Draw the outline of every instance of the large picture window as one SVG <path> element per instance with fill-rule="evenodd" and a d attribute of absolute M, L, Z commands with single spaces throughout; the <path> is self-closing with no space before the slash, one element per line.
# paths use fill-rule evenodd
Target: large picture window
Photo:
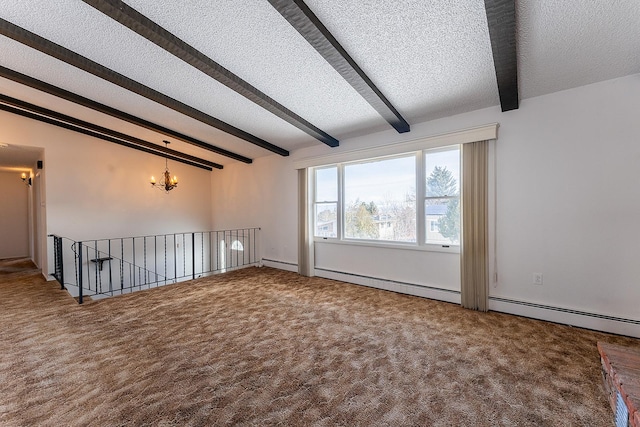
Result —
<path fill-rule="evenodd" d="M 326 239 L 351 240 L 378 242 L 392 242 L 411 245 L 436 245 L 443 246 L 458 245 L 460 229 L 459 189 L 460 177 L 460 150 L 458 145 L 439 149 L 408 153 L 397 156 L 331 165 L 314 169 L 314 236 Z"/>

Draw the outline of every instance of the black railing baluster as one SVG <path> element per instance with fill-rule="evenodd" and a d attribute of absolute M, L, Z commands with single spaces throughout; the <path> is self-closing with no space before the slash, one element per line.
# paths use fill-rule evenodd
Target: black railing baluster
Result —
<path fill-rule="evenodd" d="M 220 270 L 220 248 L 219 235 L 219 231 L 216 231 L 216 271 Z"/>
<path fill-rule="evenodd" d="M 124 240 L 122 237 L 120 240 L 121 249 L 120 270 L 120 284 L 121 294 L 124 287 Z"/>
<path fill-rule="evenodd" d="M 79 273 L 78 271 L 79 276 L 78 291 L 79 292 L 78 299 L 78 303 L 81 304 L 83 303 L 83 277 L 82 272 L 83 270 L 82 265 L 83 261 L 82 252 L 82 242 L 78 242 L 78 265 Z"/>
<path fill-rule="evenodd" d="M 109 291 L 112 295 L 113 288 L 112 277 L 112 267 L 110 261 L 109 264 Z M 111 261 L 112 258 L 111 251 L 111 240 L 109 240 L 108 243 L 108 257 Z"/>
<path fill-rule="evenodd" d="M 133 260 L 132 265 L 136 266 L 136 259 L 135 242 L 135 238 L 136 237 L 132 238 L 132 258 Z M 135 271 L 133 274 L 133 282 L 132 287 L 135 287 Z"/>
<path fill-rule="evenodd" d="M 148 282 L 147 277 L 147 251 L 147 236 L 143 237 L 143 262 L 145 274 L 144 272 L 144 278 L 145 284 Z"/>
<path fill-rule="evenodd" d="M 157 236 L 153 236 L 154 238 L 154 269 L 152 273 L 153 273 L 154 278 L 154 282 L 157 282 Z"/>
<path fill-rule="evenodd" d="M 183 275 L 185 276 L 187 275 L 186 268 L 186 250 L 185 239 L 185 235 L 183 232 L 182 236 L 182 240 L 183 246 L 182 245 L 183 264 Z"/>
<path fill-rule="evenodd" d="M 217 251 L 215 245 L 214 241 L 213 232 L 209 232 L 210 252 L 210 270 L 215 272 L 216 268 L 216 264 L 214 258 Z"/>
<path fill-rule="evenodd" d="M 95 276 L 95 280 L 96 292 L 98 289 L 98 283 L 99 271 L 97 267 L 97 263 L 96 261 Z M 94 240 L 94 248 L 93 246 L 94 252 L 94 259 L 98 259 L 97 246 L 97 240 Z M 89 247 L 87 247 L 87 260 L 89 259 L 89 255 L 88 253 Z"/>
<path fill-rule="evenodd" d="M 176 282 L 178 277 L 177 272 L 177 265 L 178 253 L 177 255 L 178 249 L 176 237 L 176 235 L 174 232 L 173 238 L 174 258 L 174 282 Z"/>
<path fill-rule="evenodd" d="M 87 290 L 89 291 L 93 290 L 91 288 L 91 277 L 90 270 L 87 265 L 86 271 L 87 273 L 87 281 L 88 285 Z M 86 253 L 85 255 L 85 259 L 89 260 L 89 255 L 88 250 L 89 252 L 89 247 L 85 245 L 84 245 Z"/>
<path fill-rule="evenodd" d="M 191 251 L 192 265 L 192 279 L 195 279 L 195 233 L 191 233 L 192 239 Z"/>

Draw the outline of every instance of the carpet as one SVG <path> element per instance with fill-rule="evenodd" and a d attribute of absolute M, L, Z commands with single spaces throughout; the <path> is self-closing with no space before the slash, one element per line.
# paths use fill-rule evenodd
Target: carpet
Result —
<path fill-rule="evenodd" d="M 612 426 L 614 420 L 603 391 L 596 341 L 640 347 L 638 340 L 498 313 L 477 313 L 455 305 L 262 267 L 246 269 L 80 305 L 54 282 L 45 282 L 37 273 L 10 279 L 0 276 L 0 426 L 211 426 L 216 425 L 355 426 Z"/>

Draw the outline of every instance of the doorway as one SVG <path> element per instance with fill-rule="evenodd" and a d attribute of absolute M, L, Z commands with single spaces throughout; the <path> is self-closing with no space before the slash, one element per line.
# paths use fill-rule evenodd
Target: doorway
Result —
<path fill-rule="evenodd" d="M 0 197 L 0 259 L 15 258 L 29 258 L 43 272 L 47 272 L 47 253 L 45 203 L 43 158 L 45 149 L 39 147 L 23 146 L 0 141 L 0 174 L 5 190 Z"/>

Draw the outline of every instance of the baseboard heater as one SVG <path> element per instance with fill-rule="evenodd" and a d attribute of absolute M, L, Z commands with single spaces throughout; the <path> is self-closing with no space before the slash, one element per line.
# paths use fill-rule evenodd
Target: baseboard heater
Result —
<path fill-rule="evenodd" d="M 565 308 L 545 305 L 541 304 L 509 299 L 497 297 L 489 297 L 490 301 L 500 302 L 530 307 L 577 315 L 619 322 L 628 323 L 636 325 L 640 325 L 640 320 L 629 319 L 612 316 Z"/>
<path fill-rule="evenodd" d="M 419 288 L 460 295 L 460 291 L 418 284 L 407 282 L 399 281 L 391 279 L 386 279 L 354 273 L 352 273 L 316 267 L 315 270 L 321 271 L 365 279 L 385 282 L 400 285 L 410 286 L 414 287 Z"/>

